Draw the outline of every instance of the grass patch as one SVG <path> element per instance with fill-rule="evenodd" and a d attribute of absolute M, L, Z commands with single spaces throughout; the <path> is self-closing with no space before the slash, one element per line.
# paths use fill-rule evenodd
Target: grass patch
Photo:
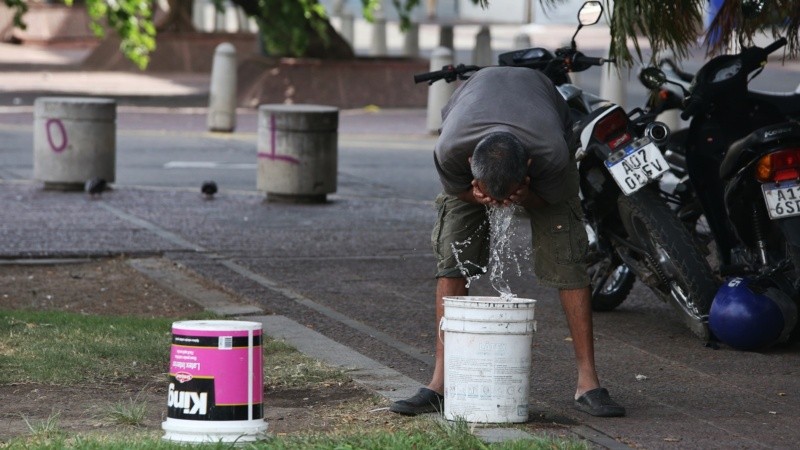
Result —
<path fill-rule="evenodd" d="M 16 311 L 0 311 L 0 379 L 0 383 L 25 382 L 65 385 L 88 381 L 97 382 L 110 381 L 164 373 L 168 370 L 172 319 L 127 317 L 105 317 L 62 312 Z M 272 340 L 265 336 L 263 343 L 265 384 L 272 386 L 300 386 L 319 383 L 342 382 L 348 379 L 344 371 L 332 368 L 305 356 L 284 342 Z"/>
<path fill-rule="evenodd" d="M 349 380 L 345 371 L 333 368 L 300 353 L 294 348 L 282 341 L 270 340 L 265 339 L 263 343 L 264 355 L 263 365 L 264 369 L 264 383 L 269 386 L 295 387 L 336 382 L 344 382 Z"/>
<path fill-rule="evenodd" d="M 313 434 L 297 436 L 274 436 L 265 441 L 254 443 L 241 444 L 234 448 L 261 450 L 354 450 L 361 449 L 404 450 L 409 449 L 444 450 L 586 450 L 590 447 L 584 441 L 546 438 L 545 437 L 496 443 L 484 443 L 472 434 L 469 424 L 461 422 L 449 423 L 422 417 L 411 422 L 412 426 L 400 431 L 388 432 L 381 430 L 324 434 Z M 146 432 L 111 437 L 105 436 L 81 435 L 68 438 L 61 436 L 47 440 L 39 439 L 16 440 L 9 443 L 7 449 L 56 449 L 67 448 L 91 450 L 98 449 L 121 450 L 153 449 L 158 450 L 186 450 L 186 444 L 167 442 L 152 434 Z M 231 449 L 235 447 L 230 444 L 215 443 L 213 444 L 193 444 L 191 448 L 204 450 Z"/>
<path fill-rule="evenodd" d="M 143 373 L 165 373 L 168 363 L 172 319 L 149 319 L 133 317 L 105 317 L 59 312 L 19 311 L 0 311 L 0 365 L 5 369 L 0 372 L 0 383 L 27 382 L 67 385 L 79 382 L 116 380 L 139 376 Z"/>
<path fill-rule="evenodd" d="M 65 434 L 61 428 L 59 420 L 60 414 L 59 412 L 53 412 L 47 419 L 41 420 L 29 420 L 26 416 L 22 416 L 31 433 L 31 438 L 35 441 L 40 440 L 45 441 L 63 438 Z"/>
<path fill-rule="evenodd" d="M 167 319 L 146 319 L 134 317 L 111 317 L 89 316 L 74 313 L 31 311 L 0 311 L 0 364 L 4 370 L 0 371 L 0 383 L 24 382 L 67 385 L 77 383 L 90 378 L 94 381 L 101 381 L 139 376 L 143 373 L 163 373 L 167 367 L 172 321 Z"/>
<path fill-rule="evenodd" d="M 124 425 L 136 427 L 144 425 L 147 414 L 147 404 L 137 399 L 129 399 L 129 402 L 118 402 L 112 405 L 108 410 L 107 417 L 113 422 L 120 425 Z"/>

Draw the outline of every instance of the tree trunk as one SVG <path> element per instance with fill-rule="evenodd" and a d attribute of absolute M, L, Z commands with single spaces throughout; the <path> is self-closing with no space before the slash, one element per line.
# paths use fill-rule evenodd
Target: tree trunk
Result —
<path fill-rule="evenodd" d="M 303 25 L 305 34 L 309 39 L 309 44 L 303 57 L 327 59 L 347 59 L 354 58 L 355 54 L 352 47 L 336 30 L 327 19 L 326 21 L 324 31 L 325 40 L 307 22 Z M 285 20 L 283 17 L 271 15 L 267 17 L 262 17 L 261 10 L 257 0 L 232 0 L 232 3 L 240 7 L 248 17 L 254 17 L 260 27 L 270 27 L 273 21 Z M 286 56 L 284 55 L 270 55 L 273 56 Z"/>
<path fill-rule="evenodd" d="M 328 20 L 326 27 L 326 35 L 328 40 L 327 44 L 318 34 L 309 28 L 311 39 L 306 54 L 307 57 L 329 59 L 345 59 L 354 58 L 355 54 L 352 47 L 337 31 Z"/>
<path fill-rule="evenodd" d="M 168 31 L 177 32 L 192 32 L 196 31 L 192 21 L 194 1 L 168 0 L 168 9 L 165 16 L 158 21 L 155 25 L 158 32 Z"/>

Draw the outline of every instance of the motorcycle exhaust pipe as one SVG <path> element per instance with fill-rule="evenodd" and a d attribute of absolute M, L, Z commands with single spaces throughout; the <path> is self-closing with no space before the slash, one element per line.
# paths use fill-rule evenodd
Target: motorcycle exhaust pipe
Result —
<path fill-rule="evenodd" d="M 670 130 L 668 126 L 662 122 L 657 121 L 648 124 L 644 131 L 644 135 L 648 137 L 652 140 L 657 144 L 663 143 L 669 138 Z"/>

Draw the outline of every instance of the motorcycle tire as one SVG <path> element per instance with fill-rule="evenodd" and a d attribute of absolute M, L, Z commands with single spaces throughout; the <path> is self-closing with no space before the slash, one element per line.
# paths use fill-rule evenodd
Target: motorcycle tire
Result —
<path fill-rule="evenodd" d="M 619 262 L 617 257 L 607 257 L 591 266 L 588 271 L 591 279 L 592 289 L 591 306 L 594 311 L 603 312 L 611 311 L 623 303 L 632 289 L 636 279 L 635 275 L 631 269 L 623 263 Z"/>
<path fill-rule="evenodd" d="M 650 277 L 639 277 L 663 300 L 667 301 L 681 313 L 684 322 L 697 337 L 707 340 L 710 335 L 707 323 L 710 307 L 717 290 L 717 284 L 712 271 L 701 250 L 697 248 L 691 235 L 658 193 L 648 189 L 643 189 L 629 196 L 619 196 L 618 201 L 620 218 L 633 243 L 646 251 L 648 255 L 644 265 L 653 272 Z"/>

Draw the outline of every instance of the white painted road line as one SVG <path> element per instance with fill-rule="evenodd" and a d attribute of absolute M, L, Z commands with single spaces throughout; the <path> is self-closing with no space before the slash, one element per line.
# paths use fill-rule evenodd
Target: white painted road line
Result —
<path fill-rule="evenodd" d="M 208 161 L 170 161 L 163 165 L 163 169 L 222 169 L 245 170 L 254 170 L 258 167 L 256 163 L 231 163 Z"/>

